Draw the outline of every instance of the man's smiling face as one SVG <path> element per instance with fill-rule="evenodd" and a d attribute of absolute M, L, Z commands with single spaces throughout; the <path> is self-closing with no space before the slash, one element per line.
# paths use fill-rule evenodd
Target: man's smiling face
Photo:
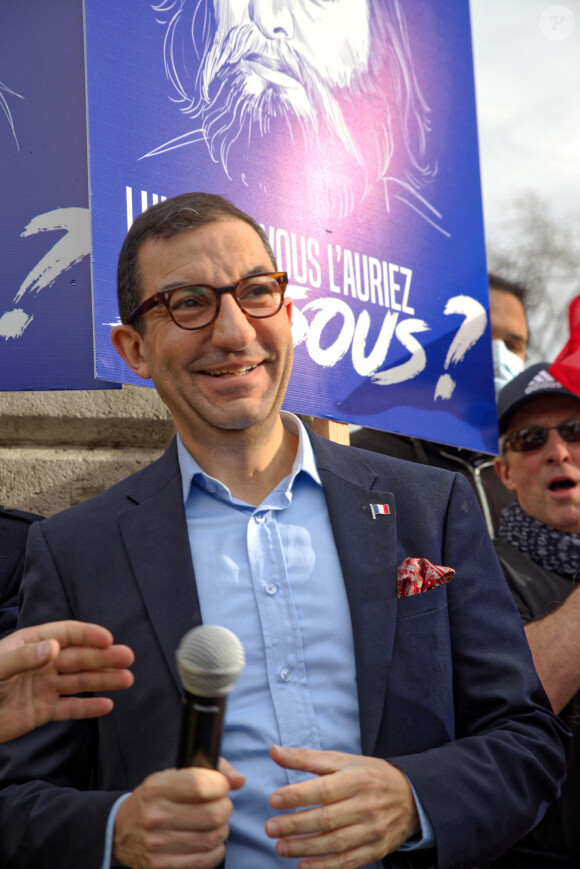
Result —
<path fill-rule="evenodd" d="M 271 318 L 261 320 L 246 318 L 231 294 L 221 296 L 220 312 L 213 324 L 196 331 L 186 331 L 175 325 L 164 306 L 157 306 L 143 316 L 138 341 L 138 362 L 131 367 L 142 377 L 151 377 L 161 397 L 172 413 L 177 429 L 185 441 L 210 435 L 215 429 L 242 430 L 274 422 L 281 406 L 292 367 L 291 302 L 286 299 L 281 310 Z M 149 238 L 142 244 L 138 255 L 141 301 L 164 289 L 201 283 L 217 287 L 225 286 L 254 273 L 276 270 L 259 236 L 251 226 L 235 218 L 219 219 L 196 230 L 183 232 L 170 238 Z"/>
<path fill-rule="evenodd" d="M 563 440 L 556 429 L 552 429 L 545 444 L 532 452 L 515 452 L 507 448 L 504 460 L 496 463 L 497 471 L 505 485 L 516 494 L 519 505 L 527 513 L 545 524 L 565 533 L 580 534 L 580 443 L 569 443 Z M 580 418 L 580 399 L 565 397 L 547 397 L 528 403 L 515 413 L 508 426 L 506 434 L 525 428 L 556 426 L 563 422 Z"/>

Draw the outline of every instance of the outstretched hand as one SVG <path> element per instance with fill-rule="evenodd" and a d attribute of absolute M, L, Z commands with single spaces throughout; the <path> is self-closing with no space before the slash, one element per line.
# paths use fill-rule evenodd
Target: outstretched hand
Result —
<path fill-rule="evenodd" d="M 70 695 L 86 692 L 110 691 L 127 688 L 133 683 L 133 675 L 127 668 L 133 663 L 134 654 L 127 646 L 113 645 L 113 635 L 106 629 L 97 625 L 70 620 L 50 623 L 18 630 L 0 640 L 0 742 L 8 741 L 24 734 L 48 722 L 97 717 L 108 713 L 113 707 L 113 700 L 103 697 L 75 697 Z"/>
<path fill-rule="evenodd" d="M 410 785 L 402 772 L 384 760 L 331 751 L 321 751 L 273 746 L 270 753 L 273 760 L 282 767 L 313 773 L 315 777 L 303 782 L 286 786 L 271 794 L 270 805 L 278 811 L 298 810 L 271 818 L 266 825 L 266 833 L 277 840 L 276 850 L 282 856 L 300 860 L 300 869 L 340 869 L 345 866 L 361 867 L 379 860 L 397 849 L 411 836 L 420 830 L 419 818 Z"/>

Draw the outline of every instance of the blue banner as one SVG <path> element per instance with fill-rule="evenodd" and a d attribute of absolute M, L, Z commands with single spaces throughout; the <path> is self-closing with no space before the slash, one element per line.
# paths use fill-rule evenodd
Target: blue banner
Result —
<path fill-rule="evenodd" d="M 133 216 L 160 198 L 195 189 L 223 194 L 264 224 L 281 268 L 289 272 L 294 311 L 295 364 L 285 406 L 295 411 L 493 452 L 497 439 L 468 0 L 346 0 L 259 4 L 226 0 L 85 0 L 96 357 L 99 377 L 137 383 L 110 346 L 109 331 L 117 316 L 115 271 L 118 252 Z"/>
<path fill-rule="evenodd" d="M 0 183 L 3 198 L 0 213 L 0 390 L 100 389 L 120 387 L 94 380 L 94 367 L 90 265 L 90 224 L 88 202 L 87 154 L 82 8 L 78 0 L 52 0 L 48 3 L 2 2 L 0 9 Z"/>

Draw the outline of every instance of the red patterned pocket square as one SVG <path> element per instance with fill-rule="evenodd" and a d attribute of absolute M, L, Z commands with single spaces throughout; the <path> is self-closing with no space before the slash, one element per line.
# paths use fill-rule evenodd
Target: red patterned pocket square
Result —
<path fill-rule="evenodd" d="M 433 564 L 425 558 L 415 558 L 407 557 L 397 569 L 397 598 L 400 599 L 412 595 L 420 593 L 447 583 L 454 577 L 455 573 L 454 569 Z"/>

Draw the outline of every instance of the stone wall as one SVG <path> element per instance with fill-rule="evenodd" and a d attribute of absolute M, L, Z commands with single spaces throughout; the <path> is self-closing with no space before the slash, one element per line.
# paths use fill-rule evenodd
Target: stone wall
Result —
<path fill-rule="evenodd" d="M 100 492 L 159 457 L 171 441 L 175 430 L 169 413 L 153 388 L 124 385 L 120 390 L 29 392 L 0 392 L 0 505 L 48 516 L 80 502 Z M 348 425 L 311 417 L 301 417 L 322 435 L 343 443 L 349 443 Z"/>
<path fill-rule="evenodd" d="M 147 387 L 124 386 L 119 390 L 39 392 L 0 392 L 0 505 L 50 515 L 85 500 L 154 460 L 163 452 L 173 436 L 174 427 L 169 414 L 154 390 Z"/>

